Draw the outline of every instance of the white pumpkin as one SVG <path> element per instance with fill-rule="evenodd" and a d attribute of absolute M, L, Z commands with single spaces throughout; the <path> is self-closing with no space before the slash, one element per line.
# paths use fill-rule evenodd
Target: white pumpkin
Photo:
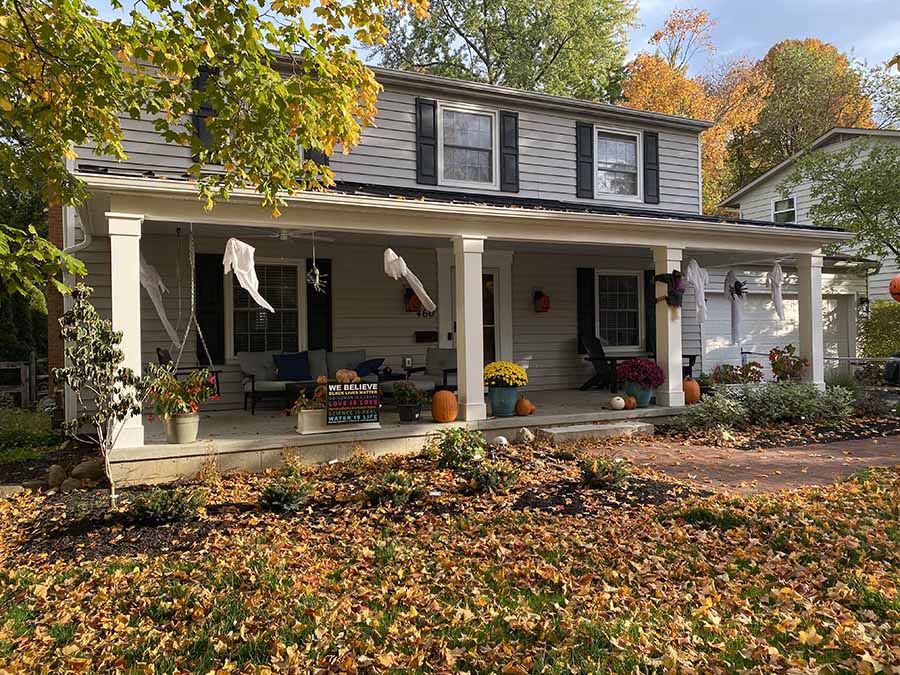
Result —
<path fill-rule="evenodd" d="M 623 410 L 625 407 L 625 403 L 624 398 L 619 396 L 615 396 L 610 399 L 608 404 L 609 408 L 613 410 Z"/>
<path fill-rule="evenodd" d="M 509 441 L 506 437 L 502 436 L 496 436 L 493 440 L 491 444 L 497 447 L 504 447 L 509 445 Z"/>

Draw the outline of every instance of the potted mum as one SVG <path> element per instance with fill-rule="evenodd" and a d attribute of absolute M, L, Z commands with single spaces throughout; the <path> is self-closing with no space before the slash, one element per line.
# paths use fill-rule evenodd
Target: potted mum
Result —
<path fill-rule="evenodd" d="M 515 407 L 518 400 L 517 388 L 527 384 L 528 378 L 525 370 L 520 366 L 511 362 L 500 361 L 489 363 L 484 370 L 484 382 L 489 388 L 488 397 L 491 405 L 492 415 L 499 417 L 511 417 L 515 415 Z"/>
<path fill-rule="evenodd" d="M 645 358 L 633 358 L 621 362 L 617 367 L 617 377 L 619 381 L 624 382 L 624 390 L 627 394 L 635 397 L 638 407 L 647 407 L 654 389 L 660 386 L 665 380 L 665 376 L 662 370 L 653 360 Z"/>
<path fill-rule="evenodd" d="M 424 394 L 416 388 L 414 384 L 404 381 L 399 381 L 394 384 L 393 390 L 393 395 L 397 403 L 400 421 L 408 423 L 418 421 L 420 417 L 421 410 L 426 398 Z"/>
<path fill-rule="evenodd" d="M 218 400 L 215 390 L 215 376 L 206 369 L 193 370 L 182 379 L 177 379 L 171 365 L 163 366 L 148 364 L 148 375 L 147 396 L 153 406 L 155 415 L 162 420 L 166 430 L 167 442 L 178 444 L 196 442 L 199 426 L 199 407 L 208 400 Z"/>
<path fill-rule="evenodd" d="M 311 395 L 308 389 L 301 391 L 292 408 L 291 412 L 297 416 L 297 432 L 301 434 L 318 433 L 327 431 L 326 414 L 326 386 L 321 384 L 316 386 Z"/>

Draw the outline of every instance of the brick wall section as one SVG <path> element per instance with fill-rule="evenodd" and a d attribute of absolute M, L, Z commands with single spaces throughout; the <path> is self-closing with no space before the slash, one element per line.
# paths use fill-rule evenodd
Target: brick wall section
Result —
<path fill-rule="evenodd" d="M 47 304 L 48 308 L 48 365 L 51 369 L 64 366 L 63 343 L 59 336 L 59 329 L 58 320 L 64 312 L 63 296 L 51 286 L 48 290 Z M 59 248 L 63 248 L 64 240 L 63 206 L 59 205 L 51 205 L 48 211 L 49 240 Z"/>

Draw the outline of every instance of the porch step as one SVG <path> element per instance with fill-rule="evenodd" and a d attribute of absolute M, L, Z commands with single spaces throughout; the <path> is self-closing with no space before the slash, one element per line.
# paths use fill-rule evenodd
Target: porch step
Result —
<path fill-rule="evenodd" d="M 555 445 L 561 442 L 572 441 L 588 438 L 601 438 L 624 437 L 639 435 L 648 435 L 654 433 L 654 425 L 645 422 L 625 421 L 607 424 L 584 424 L 565 426 L 548 427 L 539 429 L 538 434 Z"/>

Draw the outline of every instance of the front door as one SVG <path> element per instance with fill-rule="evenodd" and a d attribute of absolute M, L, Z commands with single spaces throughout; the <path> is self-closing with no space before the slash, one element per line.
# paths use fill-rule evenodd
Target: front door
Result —
<path fill-rule="evenodd" d="M 482 316 L 484 351 L 484 360 L 485 364 L 498 360 L 500 350 L 500 331 L 498 322 L 499 312 L 499 291 L 498 284 L 499 274 L 497 269 L 484 269 L 482 276 Z M 455 287 L 454 283 L 452 308 L 453 314 L 453 344 L 456 348 L 456 316 Z"/>

